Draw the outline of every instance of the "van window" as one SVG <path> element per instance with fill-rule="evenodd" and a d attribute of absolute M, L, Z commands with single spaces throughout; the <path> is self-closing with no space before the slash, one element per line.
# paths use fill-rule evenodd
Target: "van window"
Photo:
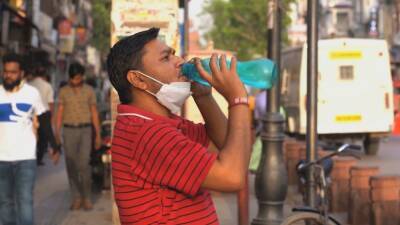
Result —
<path fill-rule="evenodd" d="M 352 66 L 340 66 L 340 79 L 343 80 L 353 80 L 354 78 L 354 67 Z"/>

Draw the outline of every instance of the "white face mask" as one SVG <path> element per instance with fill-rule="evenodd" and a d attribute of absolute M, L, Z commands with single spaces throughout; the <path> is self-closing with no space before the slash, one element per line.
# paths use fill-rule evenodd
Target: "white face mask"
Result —
<path fill-rule="evenodd" d="M 155 94 L 152 93 L 146 90 L 148 93 L 156 97 L 159 102 L 173 113 L 177 114 L 178 113 L 180 112 L 183 105 L 187 98 L 192 94 L 191 89 L 191 83 L 189 82 L 172 82 L 169 84 L 165 84 L 139 71 L 135 71 L 146 77 L 160 84 L 161 86 L 160 90 Z"/>

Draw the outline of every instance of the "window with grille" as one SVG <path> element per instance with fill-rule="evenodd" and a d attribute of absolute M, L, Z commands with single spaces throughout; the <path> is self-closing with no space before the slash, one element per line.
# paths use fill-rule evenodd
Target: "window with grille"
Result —
<path fill-rule="evenodd" d="M 341 66 L 340 69 L 340 79 L 343 80 L 353 80 L 354 78 L 354 67 L 352 66 Z"/>

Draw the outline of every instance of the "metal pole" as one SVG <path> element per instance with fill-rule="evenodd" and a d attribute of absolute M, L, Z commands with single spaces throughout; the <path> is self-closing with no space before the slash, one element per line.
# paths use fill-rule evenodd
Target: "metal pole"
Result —
<path fill-rule="evenodd" d="M 270 12 L 269 14 L 268 57 L 275 61 L 277 65 L 279 80 L 275 86 L 268 91 L 267 112 L 263 120 L 264 123 L 262 135 L 263 146 L 261 162 L 256 175 L 255 185 L 259 208 L 257 216 L 252 222 L 252 225 L 279 225 L 283 219 L 283 206 L 287 191 L 287 173 L 284 165 L 282 152 L 283 148 L 284 132 L 284 117 L 279 113 L 280 103 L 280 74 L 279 76 L 281 45 L 281 0 L 270 0 L 269 8 Z"/>
<path fill-rule="evenodd" d="M 188 54 L 189 48 L 189 28 L 190 30 L 189 23 L 189 0 L 184 0 L 184 44 L 183 57 L 186 58 Z"/>
<path fill-rule="evenodd" d="M 308 17 L 307 34 L 307 103 L 307 133 L 306 137 L 307 157 L 307 161 L 314 161 L 317 157 L 317 115 L 318 93 L 318 0 L 308 0 L 307 19 Z M 313 172 L 311 167 L 308 172 L 307 197 L 307 202 L 310 207 L 315 207 L 316 202 L 315 195 L 316 188 L 314 178 L 312 175 Z"/>
<path fill-rule="evenodd" d="M 10 12 L 7 10 L 2 10 L 0 13 L 1 13 L 3 18 L 2 17 L 1 26 L 1 43 L 3 46 L 7 46 L 9 37 L 9 33 L 10 19 Z"/>
<path fill-rule="evenodd" d="M 191 0 L 183 0 L 184 12 L 184 31 L 183 38 L 184 36 L 183 42 L 184 44 L 181 55 L 185 60 L 188 60 L 189 54 L 189 30 L 190 26 L 189 15 L 189 1 Z M 184 118 L 186 115 L 188 110 L 187 109 L 187 104 L 185 103 L 183 107 L 183 110 L 181 110 L 181 114 Z"/>
<path fill-rule="evenodd" d="M 364 0 L 360 0 L 360 26 L 364 27 Z"/>

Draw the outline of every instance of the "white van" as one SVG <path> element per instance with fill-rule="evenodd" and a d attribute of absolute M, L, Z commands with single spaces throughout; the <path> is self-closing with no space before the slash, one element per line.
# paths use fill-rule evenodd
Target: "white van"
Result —
<path fill-rule="evenodd" d="M 318 58 L 318 132 L 320 140 L 333 141 L 340 141 L 351 138 L 354 142 L 363 141 L 364 147 L 367 154 L 377 154 L 380 138 L 389 135 L 392 129 L 394 113 L 393 108 L 393 92 L 388 47 L 386 41 L 373 39 L 330 39 L 319 41 Z M 302 47 L 285 50 L 282 55 L 282 104 L 287 114 L 287 133 L 297 136 L 304 136 L 306 132 L 306 105 L 307 83 L 307 45 Z"/>

